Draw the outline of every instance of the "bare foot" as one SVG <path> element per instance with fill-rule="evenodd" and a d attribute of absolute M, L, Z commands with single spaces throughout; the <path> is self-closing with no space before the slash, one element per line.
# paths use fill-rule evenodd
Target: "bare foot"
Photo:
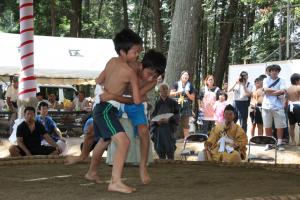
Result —
<path fill-rule="evenodd" d="M 90 174 L 89 172 L 87 173 L 86 173 L 84 177 L 86 177 L 84 178 L 90 181 L 92 181 L 98 184 L 100 184 L 104 182 L 102 181 L 101 181 L 99 176 L 96 174 Z"/>
<path fill-rule="evenodd" d="M 131 193 L 136 191 L 136 189 L 128 186 L 121 182 L 115 183 L 113 183 L 111 182 L 108 187 L 108 191 L 114 192 L 127 193 Z"/>
<path fill-rule="evenodd" d="M 72 165 L 82 161 L 81 157 L 75 156 L 77 157 L 71 156 L 69 156 L 65 158 L 64 163 L 66 165 Z"/>
<path fill-rule="evenodd" d="M 140 167 L 139 171 L 140 169 L 140 177 L 143 184 L 145 184 L 145 185 L 150 183 L 151 181 L 151 179 L 148 173 L 147 168 L 148 167 Z"/>

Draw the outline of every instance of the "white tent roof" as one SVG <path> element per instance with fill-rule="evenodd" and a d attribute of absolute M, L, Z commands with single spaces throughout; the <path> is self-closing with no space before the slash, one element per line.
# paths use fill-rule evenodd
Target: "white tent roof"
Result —
<path fill-rule="evenodd" d="M 60 78 L 70 78 L 93 79 L 102 71 L 110 58 L 117 56 L 117 55 L 114 49 L 113 41 L 110 39 L 97 39 L 75 38 L 58 37 L 38 36 L 34 36 L 34 58 L 35 74 L 37 77 Z M 11 75 L 18 74 L 21 66 L 18 47 L 20 43 L 20 38 L 18 34 L 0 33 L 0 75 Z"/>

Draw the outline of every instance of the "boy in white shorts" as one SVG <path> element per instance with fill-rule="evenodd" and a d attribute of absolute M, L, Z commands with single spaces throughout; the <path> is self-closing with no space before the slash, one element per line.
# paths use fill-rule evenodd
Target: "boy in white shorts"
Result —
<path fill-rule="evenodd" d="M 283 79 L 278 77 L 279 72 L 281 71 L 281 67 L 278 65 L 272 65 L 268 67 L 269 71 L 269 75 L 263 82 L 263 90 L 265 94 L 262 104 L 262 113 L 263 123 L 265 130 L 266 136 L 272 136 L 272 121 L 274 120 L 275 127 L 277 131 L 277 136 L 278 140 L 277 144 L 278 146 L 278 150 L 282 151 L 285 150 L 282 143 L 283 133 L 284 128 L 287 126 L 286 122 L 286 118 L 284 110 L 284 96 L 286 87 Z M 267 150 L 269 149 L 271 148 L 267 148 Z"/>

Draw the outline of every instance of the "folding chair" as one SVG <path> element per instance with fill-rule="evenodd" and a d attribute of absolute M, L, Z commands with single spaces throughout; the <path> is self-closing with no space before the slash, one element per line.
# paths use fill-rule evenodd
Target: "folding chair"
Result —
<path fill-rule="evenodd" d="M 185 138 L 182 152 L 181 153 L 181 159 L 183 159 L 183 157 L 186 161 L 187 159 L 187 157 L 190 156 L 195 156 L 198 155 L 194 152 L 196 151 L 191 150 L 187 148 L 186 148 L 188 143 L 201 143 L 207 140 L 208 138 L 209 137 L 205 134 L 192 134 L 190 135 L 186 138 Z"/>
<path fill-rule="evenodd" d="M 274 161 L 276 165 L 277 163 L 277 141 L 275 137 L 271 136 L 253 136 L 249 141 L 248 159 L 248 162 L 252 161 L 251 160 L 268 161 Z M 274 158 L 270 157 L 255 157 L 251 158 L 250 155 L 251 149 L 251 145 L 254 145 L 252 144 L 267 145 L 274 145 L 275 147 L 275 153 Z"/>

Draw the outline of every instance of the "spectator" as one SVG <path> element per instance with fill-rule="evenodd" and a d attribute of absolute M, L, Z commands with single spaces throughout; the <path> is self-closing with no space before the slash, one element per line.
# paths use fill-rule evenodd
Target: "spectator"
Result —
<path fill-rule="evenodd" d="M 263 83 L 262 79 L 258 78 L 256 78 L 255 81 L 255 85 L 256 89 L 253 91 L 250 103 L 251 107 L 250 114 L 251 121 L 252 123 L 251 132 L 251 136 L 252 138 L 255 134 L 255 130 L 257 126 L 258 131 L 258 135 L 263 135 L 263 123 L 261 109 L 263 98 Z"/>
<path fill-rule="evenodd" d="M 300 74 L 298 73 L 294 73 L 291 77 L 291 84 L 292 84 L 287 90 L 287 95 L 288 111 L 288 115 L 290 127 L 290 129 L 291 145 L 296 145 L 295 136 L 295 124 L 298 123 L 299 125 L 300 121 Z"/>
<path fill-rule="evenodd" d="M 151 116 L 151 118 L 161 114 L 170 113 L 175 114 L 170 118 L 165 118 L 160 120 L 156 122 L 152 122 L 151 129 L 152 139 L 154 143 L 154 148 L 160 159 L 174 159 L 174 155 L 176 148 L 176 142 L 175 135 L 176 129 L 179 123 L 179 107 L 177 102 L 169 97 L 169 88 L 167 84 L 161 84 L 159 88 L 160 98 L 156 101 L 154 110 Z"/>
<path fill-rule="evenodd" d="M 209 154 L 209 158 L 214 161 L 231 162 L 239 162 L 246 158 L 246 153 L 247 137 L 243 129 L 238 125 L 234 123 L 235 114 L 233 106 L 230 104 L 226 106 L 224 113 L 225 124 L 217 124 L 211 131 L 208 139 L 205 143 L 205 151 Z"/>
<path fill-rule="evenodd" d="M 220 88 L 216 86 L 214 86 L 214 76 L 212 75 L 208 75 L 205 79 L 205 86 L 199 91 L 198 102 L 198 106 L 199 114 L 202 114 L 203 111 L 203 125 L 201 129 L 201 133 L 208 134 L 215 124 L 214 107 L 217 97 L 218 96 L 220 92 Z"/>
<path fill-rule="evenodd" d="M 228 92 L 228 83 L 226 81 L 223 85 L 222 91 L 226 93 Z"/>
<path fill-rule="evenodd" d="M 222 90 L 219 94 L 218 99 L 219 100 L 215 102 L 214 107 L 214 112 L 217 125 L 218 124 L 223 124 L 225 122 L 224 117 L 224 112 L 225 108 L 228 104 L 227 99 L 227 94 L 223 91 Z"/>
<path fill-rule="evenodd" d="M 18 77 L 13 77 L 12 82 L 12 83 L 9 87 L 8 85 L 7 91 L 5 95 L 7 104 L 9 108 L 10 111 L 12 112 L 16 112 L 17 110 L 18 91 Z"/>
<path fill-rule="evenodd" d="M 24 116 L 25 120 L 18 126 L 16 136 L 17 134 L 17 145 L 10 146 L 9 151 L 12 157 L 20 156 L 43 155 L 58 155 L 61 151 L 59 147 L 48 134 L 45 129 L 43 125 L 36 121 L 35 120 L 35 109 L 32 107 L 26 107 L 24 111 Z M 41 140 L 42 136 L 51 146 L 41 146 Z"/>
<path fill-rule="evenodd" d="M 238 115 L 238 119 L 241 126 L 244 130 L 246 134 L 247 132 L 247 124 L 248 114 L 248 110 L 250 103 L 250 98 L 252 90 L 252 83 L 251 85 L 249 81 L 248 83 L 248 73 L 244 71 L 242 71 L 238 79 L 231 89 L 230 88 L 229 92 L 233 91 L 234 93 L 234 106 Z"/>
<path fill-rule="evenodd" d="M 84 134 L 84 140 L 82 144 L 81 142 L 80 149 L 81 147 L 81 152 L 80 156 L 74 157 L 67 157 L 65 160 L 65 164 L 67 165 L 71 165 L 85 160 L 89 155 L 96 145 L 99 139 L 99 137 L 96 137 L 94 133 L 93 120 L 93 119 L 92 115 L 90 115 L 84 124 L 83 132 Z"/>
<path fill-rule="evenodd" d="M 49 108 L 53 109 L 57 109 L 58 110 L 62 108 L 62 107 L 56 99 L 56 95 L 54 93 L 50 93 L 48 96 L 49 106 Z"/>
<path fill-rule="evenodd" d="M 278 77 L 279 72 L 281 71 L 281 67 L 278 65 L 270 65 L 268 69 L 270 74 L 263 82 L 263 90 L 265 93 L 262 104 L 262 113 L 263 123 L 265 130 L 266 136 L 272 136 L 272 122 L 274 118 L 274 123 L 276 130 L 278 141 L 278 150 L 283 151 L 285 149 L 282 143 L 283 135 L 283 131 L 286 126 L 286 116 L 284 110 L 283 96 L 285 93 L 285 83 L 283 79 Z M 266 150 L 270 149 L 272 146 L 267 146 Z"/>
<path fill-rule="evenodd" d="M 61 132 L 54 121 L 53 120 L 48 114 L 48 105 L 46 102 L 42 102 L 38 105 L 38 109 L 40 113 L 40 115 L 37 115 L 35 119 L 44 126 L 44 127 L 46 131 L 54 141 L 58 144 L 64 143 L 66 142 L 64 138 L 63 139 L 62 134 Z M 44 139 L 42 139 L 42 145 L 49 146 L 50 144 Z M 63 153 L 65 150 L 65 148 L 60 150 L 62 150 Z M 66 145 L 63 146 L 66 147 Z M 62 149 L 62 146 L 61 147 Z"/>
<path fill-rule="evenodd" d="M 82 91 L 81 90 L 78 94 L 78 98 L 76 98 L 73 100 L 73 104 L 72 109 L 76 111 L 82 111 L 86 109 L 88 107 L 90 107 L 89 104 L 88 100 L 85 97 L 85 93 Z"/>
<path fill-rule="evenodd" d="M 189 134 L 189 118 L 193 115 L 192 110 L 192 106 L 195 99 L 195 93 L 193 85 L 189 82 L 189 75 L 187 71 L 183 71 L 180 76 L 180 80 L 179 81 L 174 83 L 173 87 L 170 92 L 170 97 L 175 97 L 175 98 L 178 102 L 179 105 L 180 103 L 180 113 L 181 121 L 183 129 L 184 137 L 185 139 Z"/>
<path fill-rule="evenodd" d="M 40 102 L 45 102 L 49 105 L 50 104 L 48 100 L 45 99 L 43 94 L 41 92 L 37 92 L 39 93 L 36 93 L 36 97 L 38 102 L 38 106 Z"/>
<path fill-rule="evenodd" d="M 18 77 L 13 77 L 12 80 L 12 84 L 9 86 L 8 87 L 5 95 L 6 99 L 6 101 L 9 111 L 12 112 L 10 119 L 10 133 L 12 133 L 13 129 L 13 127 L 14 123 L 17 118 L 17 114 L 18 108 L 17 109 L 18 91 Z"/>

